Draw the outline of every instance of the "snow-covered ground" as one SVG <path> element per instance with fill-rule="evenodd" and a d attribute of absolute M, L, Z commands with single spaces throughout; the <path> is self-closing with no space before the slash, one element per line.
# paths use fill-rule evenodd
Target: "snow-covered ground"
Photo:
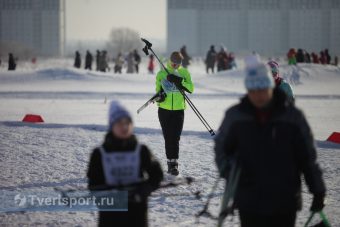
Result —
<path fill-rule="evenodd" d="M 136 132 L 140 141 L 148 145 L 166 169 L 164 143 L 157 116 L 157 107 L 153 104 L 137 116 L 136 111 L 154 92 L 154 83 L 155 75 L 146 74 L 146 64 L 142 65 L 141 74 L 129 74 L 115 75 L 111 72 L 102 73 L 71 69 L 72 60 L 43 60 L 33 68 L 29 63 L 25 64 L 16 72 L 7 72 L 4 67 L 0 69 L 0 190 L 36 190 L 53 187 L 86 185 L 86 171 L 90 153 L 94 147 L 101 143 L 107 128 L 107 111 L 109 100 L 118 99 L 133 113 Z M 340 226 L 340 145 L 324 142 L 333 131 L 340 131 L 340 69 L 333 66 L 323 66 L 310 64 L 302 65 L 295 69 L 283 63 L 281 70 L 286 79 L 294 83 L 293 87 L 297 97 L 297 106 L 303 109 L 312 127 L 318 147 L 318 154 L 328 189 L 328 204 L 325 209 L 333 226 Z M 207 196 L 217 176 L 216 168 L 214 163 L 213 140 L 191 109 L 187 109 L 183 134 L 181 141 L 180 167 L 181 175 L 194 177 L 196 181 L 191 185 L 157 191 L 151 196 L 149 204 L 149 226 L 214 226 L 215 221 L 204 217 L 196 225 L 194 215 L 202 209 Z M 245 93 L 242 70 L 235 70 L 206 76 L 203 63 L 196 63 L 190 67 L 196 89 L 191 99 L 213 128 L 217 130 L 226 109 L 237 102 L 241 96 Z M 0 226 L 96 226 L 96 212 L 25 212 L 23 213 L 0 213 Z M 304 193 L 304 208 L 298 215 L 297 226 L 302 226 L 308 216 L 311 197 L 305 188 Z M 211 203 L 210 210 L 215 216 L 218 212 L 224 183 L 221 181 Z M 29 124 L 20 122 L 27 113 L 42 115 L 46 123 L 38 124 Z M 202 199 L 198 200 L 190 192 L 201 191 Z M 229 226 L 238 226 L 237 216 Z M 292 76 L 294 71 L 298 72 L 300 78 Z M 182 195 L 173 196 L 174 192 Z"/>

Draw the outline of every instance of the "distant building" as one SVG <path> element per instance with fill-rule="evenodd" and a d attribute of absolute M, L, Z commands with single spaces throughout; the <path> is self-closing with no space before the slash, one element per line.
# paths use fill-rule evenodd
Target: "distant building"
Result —
<path fill-rule="evenodd" d="M 205 54 L 211 44 L 215 44 L 217 48 L 222 44 L 228 49 L 234 51 L 256 51 L 262 54 L 281 54 L 286 53 L 289 48 L 294 47 L 318 52 L 322 49 L 329 48 L 331 53 L 335 53 L 340 54 L 340 0 L 168 0 L 168 27 L 167 32 L 168 40 L 167 47 L 169 52 L 173 50 L 178 49 L 185 44 L 190 54 L 197 55 Z"/>
<path fill-rule="evenodd" d="M 21 46 L 24 46 L 33 50 L 37 55 L 52 56 L 59 56 L 64 54 L 65 36 L 65 0 L 0 0 L 0 41 L 5 43 L 8 42 L 16 43 Z"/>

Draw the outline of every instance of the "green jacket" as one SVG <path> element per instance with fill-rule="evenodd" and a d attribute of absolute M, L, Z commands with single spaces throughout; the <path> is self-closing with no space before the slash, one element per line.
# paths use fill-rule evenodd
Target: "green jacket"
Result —
<path fill-rule="evenodd" d="M 156 77 L 156 92 L 160 92 L 162 88 L 164 90 L 167 96 L 166 97 L 164 101 L 160 103 L 158 103 L 158 106 L 163 109 L 170 110 L 182 110 L 186 109 L 186 105 L 185 100 L 183 96 L 180 92 L 175 85 L 167 80 L 167 72 L 163 69 L 158 72 L 158 73 Z M 191 94 L 194 90 L 194 86 L 193 83 L 191 79 L 191 75 L 187 69 L 180 66 L 177 70 L 172 67 L 169 61 L 167 64 L 167 69 L 170 73 L 183 78 L 182 84 Z"/>

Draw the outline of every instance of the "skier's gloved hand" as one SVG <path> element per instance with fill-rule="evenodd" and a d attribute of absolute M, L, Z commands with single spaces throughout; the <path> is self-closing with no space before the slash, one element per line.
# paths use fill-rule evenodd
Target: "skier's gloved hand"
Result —
<path fill-rule="evenodd" d="M 315 194 L 313 198 L 312 204 L 310 210 L 313 212 L 317 212 L 321 211 L 324 207 L 325 206 L 324 202 L 325 198 L 325 194 Z"/>
<path fill-rule="evenodd" d="M 181 84 L 183 80 L 183 78 L 175 75 L 174 74 L 170 74 L 167 76 L 167 80 L 175 84 L 176 86 L 181 85 Z"/>
<path fill-rule="evenodd" d="M 157 100 L 158 103 L 164 102 L 166 97 L 166 93 L 163 91 L 162 90 L 159 94 L 159 96 Z"/>

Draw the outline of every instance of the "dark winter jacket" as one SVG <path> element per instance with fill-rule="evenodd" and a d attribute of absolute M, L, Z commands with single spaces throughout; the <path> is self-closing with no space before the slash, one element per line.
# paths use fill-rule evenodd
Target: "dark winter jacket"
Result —
<path fill-rule="evenodd" d="M 79 52 L 77 51 L 76 50 L 74 65 L 75 68 L 80 68 L 81 66 L 81 57 Z"/>
<path fill-rule="evenodd" d="M 262 111 L 256 110 L 247 97 L 244 97 L 239 104 L 231 108 L 227 111 L 219 132 L 215 140 L 215 160 L 221 176 L 226 177 L 230 168 L 227 163 L 236 158 L 241 168 L 241 175 L 235 199 L 236 207 L 243 211 L 261 214 L 273 214 L 284 213 L 297 210 L 301 208 L 301 175 L 303 174 L 306 182 L 311 193 L 315 195 L 324 195 L 325 191 L 325 186 L 322 177 L 322 173 L 316 161 L 316 149 L 314 145 L 313 135 L 303 113 L 290 102 L 282 91 L 275 89 L 273 101 L 267 109 Z"/>
<path fill-rule="evenodd" d="M 147 198 L 138 203 L 129 200 L 128 208 L 129 212 L 100 212 L 99 223 L 100 226 L 147 226 Z M 147 173 L 148 177 L 145 185 L 149 185 L 151 190 L 157 189 L 163 178 L 163 173 L 160 164 L 153 156 L 149 150 L 145 145 L 142 145 L 140 155 L 140 176 L 143 178 Z M 105 180 L 101 158 L 101 154 L 98 147 L 96 148 L 91 155 L 87 174 L 89 187 L 105 185 Z M 125 151 L 127 152 L 135 150 L 137 143 L 136 137 L 134 136 L 126 140 L 121 140 L 114 137 L 112 133 L 107 133 L 103 146 L 106 152 L 114 152 L 118 151 L 121 152 Z"/>
<path fill-rule="evenodd" d="M 214 68 L 216 60 L 216 55 L 217 57 L 216 51 L 214 49 L 210 49 L 207 54 L 206 59 L 206 63 L 207 67 L 212 68 Z"/>
<path fill-rule="evenodd" d="M 85 62 L 85 66 L 86 70 L 87 68 L 91 69 L 93 60 L 93 57 L 91 53 L 89 52 L 86 53 Z"/>
<path fill-rule="evenodd" d="M 304 63 L 305 61 L 305 56 L 302 49 L 299 49 L 296 55 L 296 59 L 297 63 Z"/>
<path fill-rule="evenodd" d="M 14 58 L 12 54 L 9 54 L 8 65 L 8 70 L 15 70 L 16 68 L 16 63 Z"/>
<path fill-rule="evenodd" d="M 189 56 L 187 52 L 186 47 L 182 47 L 180 50 L 180 52 L 182 55 L 183 56 L 182 65 L 184 68 L 187 68 L 190 64 L 191 57 Z"/>

